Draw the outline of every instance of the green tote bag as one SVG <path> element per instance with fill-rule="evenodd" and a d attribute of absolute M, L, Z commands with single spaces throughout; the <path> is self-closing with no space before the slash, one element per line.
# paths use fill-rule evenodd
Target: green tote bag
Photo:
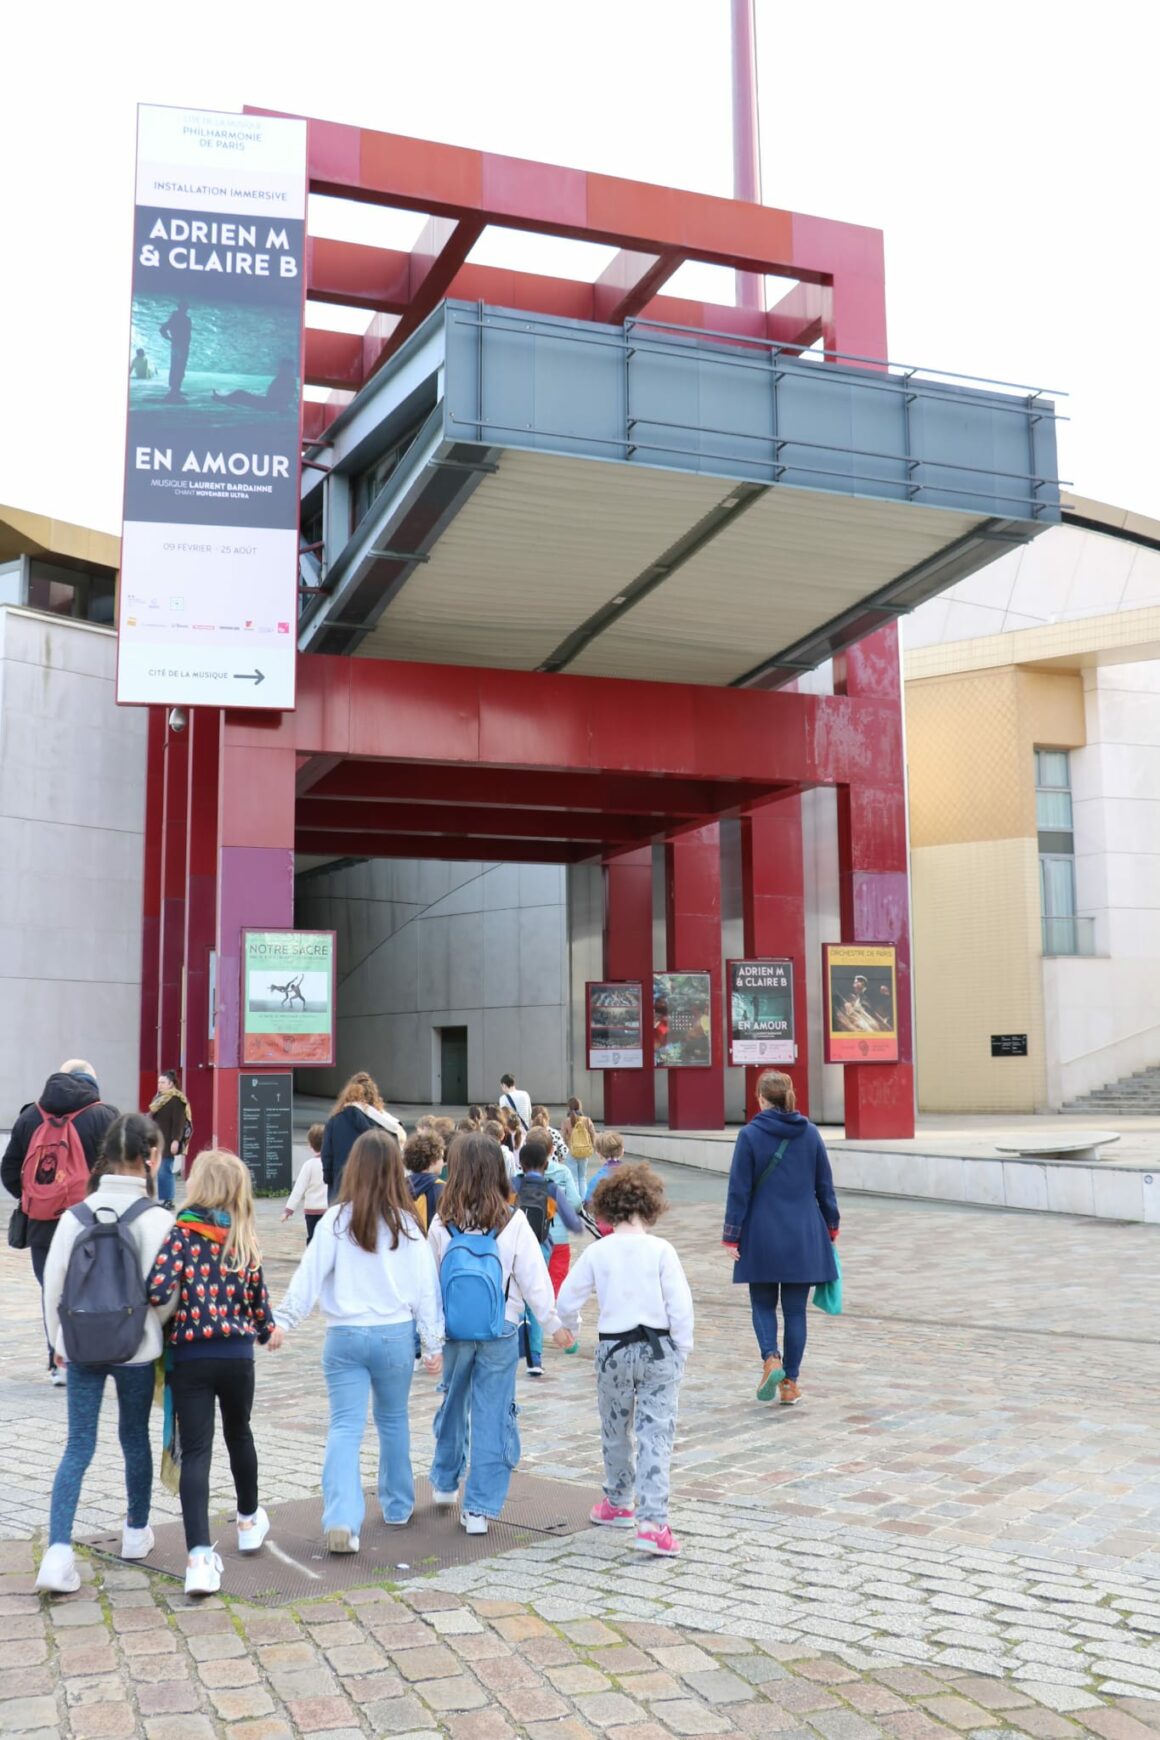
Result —
<path fill-rule="evenodd" d="M 837 1279 L 825 1283 L 816 1285 L 814 1291 L 814 1303 L 816 1307 L 830 1315 L 841 1315 L 843 1308 L 842 1263 L 835 1247 L 834 1254 L 837 1270 Z"/>

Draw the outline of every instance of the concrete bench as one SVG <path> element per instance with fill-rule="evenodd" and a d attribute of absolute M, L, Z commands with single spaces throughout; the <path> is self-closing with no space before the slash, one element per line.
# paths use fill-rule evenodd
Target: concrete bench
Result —
<path fill-rule="evenodd" d="M 1024 1142 L 995 1145 L 999 1153 L 1034 1159 L 1052 1159 L 1078 1161 L 1089 1161 L 1101 1158 L 1098 1152 L 1100 1148 L 1119 1142 L 1121 1136 L 1117 1133 L 1096 1131 L 1079 1135 L 1064 1135 L 1056 1138 L 1032 1137 Z"/>

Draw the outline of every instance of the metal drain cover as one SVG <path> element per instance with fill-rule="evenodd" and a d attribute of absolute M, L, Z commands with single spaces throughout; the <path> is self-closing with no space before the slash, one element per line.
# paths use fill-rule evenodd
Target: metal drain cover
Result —
<path fill-rule="evenodd" d="M 399 1582 L 485 1557 L 496 1556 L 542 1537 L 567 1535 L 587 1528 L 591 1489 L 518 1472 L 513 1477 L 502 1520 L 493 1520 L 486 1536 L 468 1536 L 459 1523 L 458 1509 L 440 1510 L 432 1504 L 428 1480 L 417 1477 L 415 1511 L 410 1523 L 402 1528 L 383 1523 L 375 1490 L 366 1490 L 366 1512 L 357 1555 L 329 1555 L 321 1539 L 321 1496 L 270 1507 L 271 1530 L 263 1547 L 253 1555 L 238 1553 L 232 1515 L 219 1513 L 210 1519 L 224 1567 L 222 1594 L 274 1606 L 380 1581 Z M 180 1521 L 156 1528 L 155 1546 L 142 1568 L 183 1579 L 187 1552 Z M 101 1555 L 119 1559 L 120 1532 L 94 1537 L 85 1543 Z"/>

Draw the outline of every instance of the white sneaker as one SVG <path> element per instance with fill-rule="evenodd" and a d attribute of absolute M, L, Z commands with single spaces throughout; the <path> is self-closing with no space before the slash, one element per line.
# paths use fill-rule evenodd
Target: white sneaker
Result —
<path fill-rule="evenodd" d="M 223 1567 L 221 1558 L 215 1551 L 194 1555 L 187 1564 L 184 1586 L 186 1595 L 206 1596 L 220 1591 Z"/>
<path fill-rule="evenodd" d="M 252 1517 L 244 1520 L 250 1521 L 252 1526 L 244 1530 L 241 1526 L 242 1518 L 238 1518 L 238 1551 L 244 1553 L 253 1552 L 259 1549 L 268 1535 L 270 1527 L 270 1520 L 264 1508 L 259 1507 Z"/>
<path fill-rule="evenodd" d="M 412 1519 L 413 1512 L 406 1517 L 401 1519 L 394 1519 L 384 1516 L 383 1521 L 388 1526 L 402 1527 L 409 1526 Z"/>
<path fill-rule="evenodd" d="M 142 1560 L 148 1557 L 154 1545 L 155 1538 L 151 1527 L 147 1525 L 142 1528 L 133 1528 L 127 1524 L 123 1527 L 121 1557 L 126 1560 Z"/>
<path fill-rule="evenodd" d="M 349 1528 L 330 1528 L 326 1533 L 326 1543 L 328 1551 L 333 1554 L 358 1554 L 360 1546 L 360 1537 Z"/>
<path fill-rule="evenodd" d="M 461 1523 L 468 1535 L 487 1535 L 489 1528 L 489 1520 L 487 1516 L 480 1513 L 465 1511 L 461 1513 Z"/>
<path fill-rule="evenodd" d="M 58 1543 L 49 1546 L 41 1562 L 35 1582 L 36 1589 L 52 1593 L 63 1594 L 76 1592 L 82 1585 L 72 1546 L 67 1543 Z"/>
<path fill-rule="evenodd" d="M 48 1371 L 49 1380 L 53 1387 L 67 1387 L 67 1373 L 59 1367 L 54 1365 Z"/>
<path fill-rule="evenodd" d="M 528 1377 L 539 1378 L 543 1376 L 543 1367 L 539 1364 L 534 1364 L 528 1367 Z"/>
<path fill-rule="evenodd" d="M 446 1508 L 454 1506 L 458 1500 L 458 1489 L 447 1491 L 441 1490 L 432 1487 L 432 1500 L 437 1507 Z"/>

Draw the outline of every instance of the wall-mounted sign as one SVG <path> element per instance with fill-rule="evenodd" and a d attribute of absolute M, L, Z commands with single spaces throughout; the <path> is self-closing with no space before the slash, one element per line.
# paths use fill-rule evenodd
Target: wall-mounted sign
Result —
<path fill-rule="evenodd" d="M 823 948 L 823 981 L 825 1000 L 825 1061 L 832 1063 L 894 1063 L 899 1057 L 896 950 L 893 944 L 825 944 Z"/>
<path fill-rule="evenodd" d="M 293 1134 L 293 1078 L 291 1072 L 271 1072 L 258 1075 L 241 1073 L 238 1082 L 239 1104 L 238 1128 L 240 1156 L 250 1169 L 254 1190 L 262 1192 L 287 1192 L 291 1186 Z"/>
<path fill-rule="evenodd" d="M 990 1035 L 991 1058 L 1012 1057 L 1028 1057 L 1028 1034 L 1014 1034 Z"/>
<path fill-rule="evenodd" d="M 335 933 L 328 931 L 243 931 L 242 950 L 242 1064 L 274 1063 L 328 1066 L 335 1062 Z"/>
<path fill-rule="evenodd" d="M 734 1066 L 781 1063 L 795 1061 L 793 990 L 793 965 L 791 959 L 733 960 L 727 963 L 727 981 L 729 1005 L 729 1063 Z"/>
<path fill-rule="evenodd" d="M 712 1060 L 712 994 L 710 973 L 705 971 L 655 973 L 653 977 L 653 1054 L 655 1068 L 710 1067 Z"/>
<path fill-rule="evenodd" d="M 586 988 L 588 1069 L 638 1069 L 644 1067 L 643 1032 L 643 988 L 640 982 L 587 982 Z"/>
<path fill-rule="evenodd" d="M 307 129 L 304 121 L 145 106 L 139 108 L 131 327 L 127 357 L 128 415 L 121 578 L 118 593 L 118 702 L 286 709 L 294 706 L 295 688 Z"/>

